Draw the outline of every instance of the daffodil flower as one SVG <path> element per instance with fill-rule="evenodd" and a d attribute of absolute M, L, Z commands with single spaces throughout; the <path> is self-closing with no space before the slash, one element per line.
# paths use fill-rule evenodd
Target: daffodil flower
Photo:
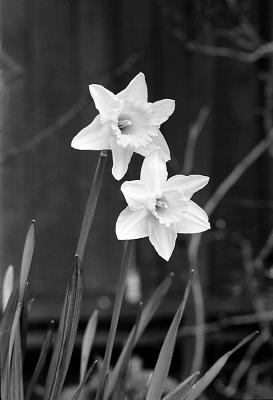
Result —
<path fill-rule="evenodd" d="M 93 84 L 89 86 L 91 95 L 99 114 L 95 118 L 92 123 L 83 129 L 76 135 L 72 141 L 71 146 L 80 150 L 99 150 L 108 149 L 112 151 L 113 163 L 112 174 L 118 181 L 124 176 L 133 153 L 135 152 L 145 157 L 156 147 L 160 148 L 166 161 L 170 159 L 170 154 L 168 146 L 162 134 L 159 129 L 161 124 L 166 121 L 173 112 L 175 107 L 175 101 L 170 99 L 165 99 L 152 103 L 148 102 L 147 86 L 145 81 L 145 77 L 143 73 L 139 73 L 129 84 L 124 90 L 115 95 L 101 85 Z"/>
<path fill-rule="evenodd" d="M 154 150 L 145 158 L 141 170 L 140 180 L 130 181 L 126 181 L 120 186 L 128 205 L 119 215 L 116 225 L 116 233 L 119 240 L 126 240 L 142 238 L 148 236 L 150 241 L 159 255 L 168 261 L 174 249 L 177 233 L 191 234 L 205 231 L 210 228 L 207 215 L 204 210 L 191 200 L 192 195 L 197 191 L 204 187 L 208 182 L 209 178 L 201 175 L 176 175 L 168 179 L 166 164 L 158 150 Z"/>

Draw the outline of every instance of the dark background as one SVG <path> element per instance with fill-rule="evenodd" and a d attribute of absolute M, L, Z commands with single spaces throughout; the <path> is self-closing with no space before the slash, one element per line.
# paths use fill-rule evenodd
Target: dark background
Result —
<path fill-rule="evenodd" d="M 198 48 L 197 43 L 237 50 L 237 45 L 218 31 L 235 31 L 242 18 L 223 1 L 180 1 L 34 0 L 1 0 L 0 100 L 1 104 L 1 197 L 0 268 L 2 277 L 7 265 L 13 264 L 18 274 L 25 235 L 31 219 L 35 218 L 37 223 L 36 249 L 30 277 L 30 293 L 35 300 L 30 317 L 33 333 L 29 340 L 33 347 L 40 342 L 40 332 L 49 319 L 59 316 L 89 188 L 99 154 L 91 151 L 81 152 L 70 148 L 70 141 L 80 129 L 92 121 L 97 114 L 87 86 L 99 82 L 114 92 L 120 92 L 139 71 L 145 72 L 150 102 L 169 97 L 176 100 L 175 114 L 161 127 L 172 153 L 172 162 L 168 164 L 170 175 L 182 172 L 188 134 L 202 109 L 210 113 L 198 140 L 192 173 L 211 176 L 210 184 L 194 198 L 202 207 L 233 167 L 266 135 L 264 114 L 268 107 L 265 96 L 268 76 L 272 75 L 272 55 L 249 62 L 236 57 L 211 55 L 205 48 Z M 254 312 L 243 268 L 239 237 L 248 239 L 255 255 L 263 244 L 272 226 L 272 155 L 267 150 L 247 171 L 222 200 L 211 217 L 212 230 L 203 235 L 199 267 L 205 299 L 207 321 L 216 321 L 226 316 Z M 96 307 L 101 308 L 102 323 L 98 346 L 104 342 L 103 330 L 109 321 L 124 244 L 117 241 L 114 229 L 116 218 L 125 205 L 118 183 L 111 176 L 111 155 L 107 163 L 104 183 L 83 263 L 84 275 L 84 301 L 82 315 L 82 325 Z M 187 245 L 189 238 L 181 237 L 169 263 L 162 262 L 146 239 L 138 241 L 135 253 L 135 263 L 140 275 L 144 299 L 148 296 L 169 271 L 175 271 L 177 278 L 167 301 L 158 314 L 158 321 L 168 322 L 178 304 L 189 268 Z M 241 11 L 255 28 L 262 43 L 272 40 L 272 1 L 238 1 Z M 261 285 L 266 301 L 270 305 L 272 292 L 272 256 L 268 255 Z M 128 303 L 124 306 L 121 333 L 131 321 L 136 306 Z M 137 179 L 142 160 L 140 156 L 134 155 L 132 166 L 125 179 Z M 160 340 L 163 334 L 162 325 L 155 325 L 149 341 Z M 217 341 L 233 340 L 234 331 L 222 331 Z M 256 50 L 250 45 L 244 52 Z M 193 308 L 189 304 L 188 321 Z"/>

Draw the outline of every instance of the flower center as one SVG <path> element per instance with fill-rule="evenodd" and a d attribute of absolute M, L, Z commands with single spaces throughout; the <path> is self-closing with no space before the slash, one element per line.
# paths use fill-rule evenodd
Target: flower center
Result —
<path fill-rule="evenodd" d="M 167 209 L 168 207 L 168 206 L 167 202 L 160 200 L 162 199 L 157 199 L 156 202 L 155 206 L 157 211 L 158 208 L 162 209 L 161 208 Z"/>
<path fill-rule="evenodd" d="M 130 127 L 132 124 L 131 120 L 127 119 L 122 119 L 118 121 L 118 126 L 122 134 L 126 133 L 121 131 L 125 130 L 125 128 Z"/>

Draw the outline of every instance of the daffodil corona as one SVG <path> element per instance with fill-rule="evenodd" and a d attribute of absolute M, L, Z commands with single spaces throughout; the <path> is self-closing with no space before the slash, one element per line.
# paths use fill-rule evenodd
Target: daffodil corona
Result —
<path fill-rule="evenodd" d="M 127 181 L 122 184 L 121 189 L 124 195 L 128 205 L 121 213 L 118 218 L 116 225 L 116 233 L 119 240 L 126 240 L 142 238 L 148 236 L 150 241 L 160 256 L 168 261 L 173 251 L 178 233 L 196 233 L 205 231 L 210 228 L 208 217 L 204 210 L 191 200 L 192 195 L 197 191 L 204 187 L 208 182 L 209 178 L 201 175 L 176 175 L 168 179 L 166 164 L 159 150 L 153 150 L 144 160 L 141 170 L 140 180 L 131 181 Z"/>
<path fill-rule="evenodd" d="M 145 77 L 143 73 L 139 73 L 129 84 L 125 89 L 116 95 L 100 85 L 94 84 L 90 85 L 90 92 L 99 113 L 95 118 L 92 123 L 80 131 L 74 138 L 71 143 L 72 147 L 81 150 L 99 150 L 108 149 L 112 151 L 113 163 L 112 174 L 118 181 L 124 176 L 133 153 L 135 152 L 145 157 L 155 148 L 160 148 L 163 157 L 166 162 L 170 159 L 170 154 L 168 146 L 162 134 L 159 129 L 161 124 L 166 121 L 173 112 L 175 107 L 175 100 L 167 99 L 162 100 L 152 103 L 148 102 L 147 86 L 145 81 Z"/>

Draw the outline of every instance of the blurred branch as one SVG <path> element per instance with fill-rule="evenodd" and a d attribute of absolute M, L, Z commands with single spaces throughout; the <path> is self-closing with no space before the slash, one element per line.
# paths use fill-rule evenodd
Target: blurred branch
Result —
<path fill-rule="evenodd" d="M 269 133 L 267 137 L 259 142 L 237 165 L 218 187 L 205 206 L 205 210 L 209 216 L 213 212 L 225 195 L 230 189 L 241 177 L 252 164 L 270 147 L 273 142 L 273 127 Z"/>
<path fill-rule="evenodd" d="M 226 194 L 231 188 L 241 177 L 246 171 L 269 147 L 273 141 L 273 128 L 271 134 L 257 144 L 239 163 L 217 188 L 206 204 L 204 208 L 208 215 L 210 216 L 215 209 Z M 196 234 L 191 237 L 188 249 L 189 265 L 196 270 L 199 263 L 198 256 L 202 234 Z M 202 309 L 198 310 L 198 306 L 202 303 L 199 298 L 194 298 L 196 316 L 196 324 L 199 328 L 196 331 L 196 343 L 199 342 L 204 345 L 204 337 L 205 333 L 204 328 L 204 310 Z M 201 369 L 204 351 L 204 346 L 202 349 L 199 345 L 195 350 L 192 366 L 197 370 Z M 202 295 L 200 280 L 199 274 L 196 274 L 192 289 L 194 295 L 198 293 L 198 296 Z"/>
<path fill-rule="evenodd" d="M 188 136 L 187 141 L 184 158 L 184 163 L 182 171 L 186 175 L 190 174 L 193 168 L 193 165 L 195 153 L 196 143 L 199 136 L 203 130 L 207 121 L 209 114 L 209 109 L 206 107 L 202 107 L 198 115 L 196 120 L 192 125 L 190 128 Z"/>
<path fill-rule="evenodd" d="M 189 40 L 187 32 L 182 29 L 180 25 L 182 20 L 178 13 L 168 6 L 166 1 L 156 0 L 156 2 L 160 8 L 162 15 L 166 18 L 169 23 L 168 29 L 173 37 L 183 44 L 185 49 L 189 51 L 215 57 L 222 57 L 234 59 L 248 63 L 253 63 L 262 58 L 267 57 L 273 54 L 273 42 L 261 43 L 261 40 L 257 32 L 244 13 L 240 9 L 236 1 L 232 0 L 227 0 L 227 3 L 232 12 L 236 15 L 239 22 L 237 28 L 228 30 L 221 31 L 240 49 L 226 46 L 219 46 L 209 43 L 202 43 L 197 40 Z M 241 50 L 243 46 L 245 50 Z M 213 33 L 212 28 L 211 31 Z"/>
<path fill-rule="evenodd" d="M 212 333 L 219 332 L 219 330 L 228 328 L 234 326 L 243 326 L 247 325 L 256 324 L 260 321 L 273 321 L 273 310 L 269 310 L 262 313 L 245 314 L 227 317 L 214 322 L 205 323 L 202 326 L 198 326 L 199 330 L 201 327 L 205 333 Z M 191 326 L 186 326 L 181 329 L 179 333 L 179 337 L 186 337 L 195 335 L 196 329 L 196 324 Z"/>
<path fill-rule="evenodd" d="M 66 125 L 81 112 L 84 107 L 89 104 L 90 99 L 89 95 L 85 95 L 80 98 L 78 102 L 72 106 L 55 120 L 53 124 L 38 133 L 33 137 L 18 146 L 15 146 L 8 150 L 8 152 L 0 157 L 0 165 L 3 164 L 13 158 L 18 156 L 27 151 L 33 150 L 36 146 L 40 144 L 45 140 L 51 137 L 62 128 Z M 107 85 L 113 79 L 121 76 L 129 70 L 135 64 L 139 57 L 137 54 L 133 53 L 112 73 L 110 77 L 103 78 L 101 81 L 102 84 Z"/>
<path fill-rule="evenodd" d="M 273 52 L 273 42 L 266 43 L 258 47 L 253 51 L 249 52 L 236 50 L 231 48 L 220 46 L 209 45 L 196 42 L 189 42 L 185 44 L 186 49 L 190 51 L 199 53 L 205 55 L 217 57 L 223 57 L 227 58 L 236 59 L 243 62 L 249 63 L 253 63 L 264 57 L 272 56 Z M 175 30 L 173 33 L 176 38 L 180 39 L 181 35 Z"/>
<path fill-rule="evenodd" d="M 273 248 L 273 227 L 266 240 L 264 245 L 258 254 L 255 260 L 255 264 L 257 269 L 260 269 L 266 257 L 268 257 L 271 252 Z"/>

